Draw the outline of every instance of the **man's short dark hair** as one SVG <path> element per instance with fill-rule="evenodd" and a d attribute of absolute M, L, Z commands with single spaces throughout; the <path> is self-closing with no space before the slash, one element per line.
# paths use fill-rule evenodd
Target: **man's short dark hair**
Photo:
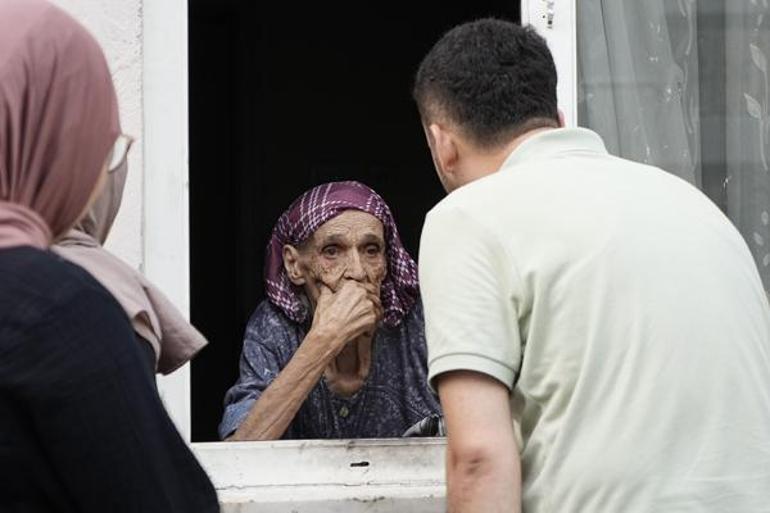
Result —
<path fill-rule="evenodd" d="M 557 76 L 554 61 L 545 41 L 532 27 L 524 27 L 502 20 L 487 18 L 459 25 L 448 32 L 438 41 L 423 60 L 416 75 L 413 93 L 424 122 L 429 123 L 442 120 L 453 122 L 480 147 L 495 147 L 531 129 L 559 126 L 556 93 Z"/>

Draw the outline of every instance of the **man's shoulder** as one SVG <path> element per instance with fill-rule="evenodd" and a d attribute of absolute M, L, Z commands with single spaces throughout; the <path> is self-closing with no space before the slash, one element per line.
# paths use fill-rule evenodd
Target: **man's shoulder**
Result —
<path fill-rule="evenodd" d="M 451 221 L 455 216 L 473 215 L 480 197 L 484 193 L 479 190 L 479 183 L 483 180 L 477 180 L 451 192 L 430 209 L 426 217 L 426 224 L 440 222 L 443 220 L 447 220 Z"/>
<path fill-rule="evenodd" d="M 495 220 L 499 218 L 497 214 L 497 206 L 509 197 L 505 192 L 511 186 L 500 181 L 497 173 L 468 184 L 454 191 L 439 202 L 427 213 L 423 233 L 449 237 L 461 236 L 464 238 L 483 239 L 490 235 L 495 234 L 499 227 Z"/>

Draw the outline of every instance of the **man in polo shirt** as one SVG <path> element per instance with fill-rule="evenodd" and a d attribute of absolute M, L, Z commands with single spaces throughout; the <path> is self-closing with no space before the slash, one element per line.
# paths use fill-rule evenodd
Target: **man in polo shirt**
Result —
<path fill-rule="evenodd" d="M 698 189 L 660 169 L 609 156 L 599 136 L 589 130 L 563 128 L 556 104 L 556 71 L 546 43 L 531 29 L 488 18 L 454 28 L 433 47 L 418 69 L 414 92 L 437 172 L 449 195 L 428 214 L 423 232 L 419 270 L 425 310 L 431 384 L 439 391 L 448 429 L 447 475 L 449 512 L 524 512 L 765 512 L 770 504 L 770 309 L 750 250 L 727 218 Z M 520 426 L 520 445 L 513 426 Z"/>

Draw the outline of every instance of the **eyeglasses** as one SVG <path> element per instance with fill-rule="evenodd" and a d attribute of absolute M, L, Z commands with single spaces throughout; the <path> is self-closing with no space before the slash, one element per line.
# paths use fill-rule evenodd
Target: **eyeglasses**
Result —
<path fill-rule="evenodd" d="M 112 173 L 119 169 L 126 160 L 128 152 L 134 142 L 134 138 L 125 134 L 120 134 L 117 138 L 108 157 L 107 173 Z"/>

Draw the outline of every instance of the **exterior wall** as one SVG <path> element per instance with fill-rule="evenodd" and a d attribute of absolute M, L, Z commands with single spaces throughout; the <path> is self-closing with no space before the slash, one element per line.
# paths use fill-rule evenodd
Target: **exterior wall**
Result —
<path fill-rule="evenodd" d="M 118 97 L 123 132 L 137 139 L 129 155 L 129 172 L 121 208 L 105 247 L 137 269 L 142 270 L 183 312 L 188 312 L 189 294 L 187 243 L 186 179 L 187 175 L 186 56 L 186 0 L 52 0 L 86 26 L 101 44 L 109 63 Z M 189 440 L 189 365 L 170 376 L 159 378 L 159 390 L 169 412 L 185 438 Z"/>
<path fill-rule="evenodd" d="M 113 77 L 119 100 L 121 119 L 123 131 L 137 139 L 129 155 L 129 172 L 122 206 L 107 244 L 108 248 L 136 268 L 140 268 L 143 263 L 142 221 L 143 211 L 143 170 L 142 139 L 143 131 L 142 86 L 142 0 L 52 0 L 66 10 L 87 27 L 98 40 L 106 54 Z"/>

